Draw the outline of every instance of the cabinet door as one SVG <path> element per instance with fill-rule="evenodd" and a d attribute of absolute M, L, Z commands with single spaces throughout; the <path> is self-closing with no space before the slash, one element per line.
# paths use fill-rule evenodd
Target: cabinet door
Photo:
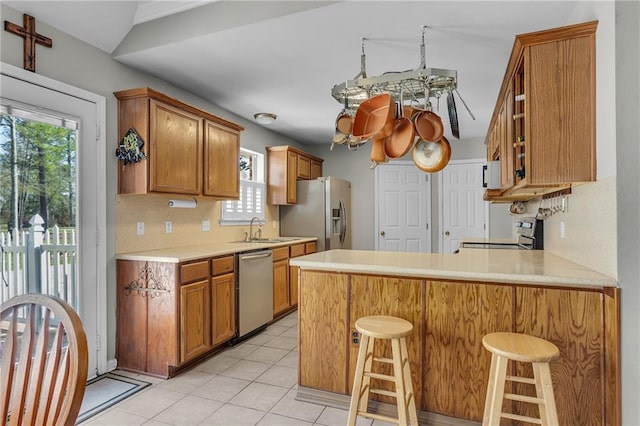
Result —
<path fill-rule="evenodd" d="M 302 179 L 307 180 L 310 178 L 311 170 L 311 163 L 310 158 L 299 154 L 297 156 L 297 173 L 296 175 L 297 179 Z"/>
<path fill-rule="evenodd" d="M 298 305 L 298 290 L 299 292 L 298 284 L 299 286 L 298 276 L 299 268 L 295 266 L 289 266 L 289 302 L 291 307 L 294 307 Z"/>
<path fill-rule="evenodd" d="M 560 424 L 590 425 L 601 424 L 603 412 L 603 360 L 606 349 L 604 344 L 603 313 L 603 297 L 601 293 L 589 291 L 519 287 L 516 291 L 516 332 L 537 336 L 556 344 L 560 352 L 560 359 L 550 363 L 551 372 L 558 415 Z M 526 415 L 537 413 L 537 408 L 514 402 L 514 413 Z M 531 365 L 518 365 L 517 374 L 532 377 Z M 521 384 L 519 393 L 531 394 L 531 390 Z"/>
<path fill-rule="evenodd" d="M 301 282 L 302 288 L 299 308 L 300 340 L 299 350 L 300 356 L 299 385 L 344 394 L 350 392 L 347 382 L 348 362 L 347 348 L 349 338 L 347 328 L 348 324 L 347 303 L 347 275 L 302 270 L 303 278 Z"/>
<path fill-rule="evenodd" d="M 278 261 L 273 263 L 273 314 L 275 316 L 283 312 L 289 308 L 289 270 L 288 259 Z"/>
<path fill-rule="evenodd" d="M 512 297 L 513 289 L 509 286 L 465 283 L 429 282 L 427 286 L 426 333 L 425 345 L 427 349 L 423 371 L 423 383 L 422 408 L 435 413 L 478 421 L 482 420 L 492 355 L 482 346 L 482 337 L 488 333 L 501 331 L 512 332 Z"/>
<path fill-rule="evenodd" d="M 286 201 L 291 204 L 295 204 L 297 200 L 297 191 L 296 187 L 297 179 L 297 162 L 298 156 L 295 152 L 287 151 L 287 165 L 286 182 L 287 188 Z"/>
<path fill-rule="evenodd" d="M 197 195 L 201 193 L 202 179 L 202 119 L 195 115 L 155 100 L 150 100 L 150 121 L 149 166 L 149 191 L 189 194 Z"/>
<path fill-rule="evenodd" d="M 240 140 L 239 133 L 210 121 L 205 121 L 204 144 L 204 165 L 203 194 L 205 195 L 221 197 L 227 199 L 239 199 L 239 158 Z"/>
<path fill-rule="evenodd" d="M 210 287 L 209 280 L 203 280 L 180 287 L 180 315 L 181 345 L 181 362 L 185 362 L 199 355 L 207 350 L 211 347 L 210 310 Z"/>
<path fill-rule="evenodd" d="M 213 335 L 213 347 L 229 340 L 235 336 L 235 331 L 236 327 L 235 320 L 235 273 L 229 273 L 212 278 L 212 289 L 213 323 L 212 327 Z"/>
<path fill-rule="evenodd" d="M 500 164 L 501 190 L 506 191 L 515 185 L 515 164 L 513 142 L 514 144 L 513 133 L 513 128 L 514 124 L 512 103 L 513 101 L 513 93 L 510 88 L 505 96 L 505 100 L 501 108 L 499 116 L 498 139 L 500 154 Z"/>
<path fill-rule="evenodd" d="M 312 180 L 317 179 L 317 178 L 322 176 L 322 162 L 317 160 L 312 159 L 311 162 L 310 179 Z"/>

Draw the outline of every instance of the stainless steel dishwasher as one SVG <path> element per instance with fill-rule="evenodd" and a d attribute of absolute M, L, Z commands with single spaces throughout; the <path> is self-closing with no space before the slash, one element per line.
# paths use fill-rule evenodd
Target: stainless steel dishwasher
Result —
<path fill-rule="evenodd" d="M 238 255 L 237 307 L 238 329 L 238 340 L 262 328 L 273 319 L 273 257 L 270 249 L 249 252 Z"/>

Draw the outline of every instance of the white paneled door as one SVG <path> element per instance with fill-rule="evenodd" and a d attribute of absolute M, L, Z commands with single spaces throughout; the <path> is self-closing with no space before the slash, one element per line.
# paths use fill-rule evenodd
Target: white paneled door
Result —
<path fill-rule="evenodd" d="M 431 252 L 429 221 L 430 223 L 430 193 L 429 176 L 417 169 L 413 163 L 408 162 L 404 163 L 394 162 L 394 164 L 384 164 L 376 166 L 376 232 L 375 243 L 376 250 L 385 251 L 416 252 Z"/>
<path fill-rule="evenodd" d="M 440 252 L 445 253 L 451 253 L 458 249 L 460 240 L 464 238 L 485 238 L 489 235 L 486 223 L 488 219 L 488 203 L 483 200 L 484 187 L 483 189 L 482 161 L 461 161 L 451 162 L 440 172 L 440 179 L 441 183 L 440 190 L 441 219 Z"/>

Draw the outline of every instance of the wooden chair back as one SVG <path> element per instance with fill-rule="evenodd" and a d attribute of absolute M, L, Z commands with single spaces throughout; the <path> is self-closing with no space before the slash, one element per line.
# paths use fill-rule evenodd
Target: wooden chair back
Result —
<path fill-rule="evenodd" d="M 0 306 L 0 331 L 2 335 L 0 341 L 0 424 L 9 425 L 74 425 L 83 399 L 87 379 L 88 353 L 86 336 L 79 316 L 65 301 L 51 296 L 39 294 L 24 294 L 11 299 Z"/>

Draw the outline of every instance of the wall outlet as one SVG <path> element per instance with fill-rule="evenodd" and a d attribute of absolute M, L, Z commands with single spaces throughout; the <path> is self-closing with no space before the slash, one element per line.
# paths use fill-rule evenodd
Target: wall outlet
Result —
<path fill-rule="evenodd" d="M 138 236 L 143 236 L 144 234 L 144 222 L 137 222 L 136 228 L 136 232 Z"/>
<path fill-rule="evenodd" d="M 565 224 L 562 220 L 560 223 L 560 237 L 561 239 L 565 239 Z"/>
<path fill-rule="evenodd" d="M 203 232 L 207 232 L 210 231 L 210 221 L 208 220 L 203 220 L 202 223 L 202 230 Z"/>
<path fill-rule="evenodd" d="M 172 233 L 172 222 L 170 221 L 166 221 L 165 224 L 165 233 L 169 234 Z"/>

